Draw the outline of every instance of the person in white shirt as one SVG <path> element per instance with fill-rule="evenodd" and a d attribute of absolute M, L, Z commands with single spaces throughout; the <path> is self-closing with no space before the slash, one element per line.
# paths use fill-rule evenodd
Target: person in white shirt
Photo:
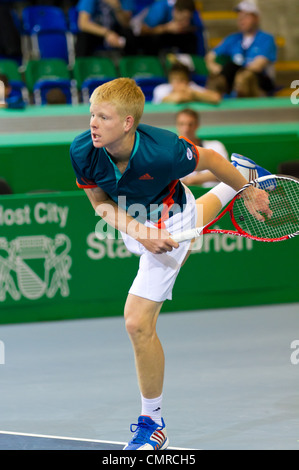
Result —
<path fill-rule="evenodd" d="M 213 104 L 218 104 L 222 100 L 220 93 L 203 87 L 190 80 L 190 69 L 185 65 L 179 62 L 172 65 L 168 74 L 168 83 L 158 85 L 154 90 L 152 103 L 156 104 L 165 103 L 172 103 L 176 104 L 188 102 L 201 102 Z"/>
<path fill-rule="evenodd" d="M 197 137 L 200 124 L 200 114 L 194 110 L 189 108 L 185 108 L 176 114 L 176 126 L 178 134 L 186 138 L 195 144 L 205 148 L 209 148 L 215 151 L 221 155 L 226 159 L 229 160 L 228 153 L 224 145 L 220 141 L 214 140 L 203 140 Z M 216 186 L 219 182 L 215 176 L 208 170 L 202 171 L 195 171 L 183 178 L 182 177 L 182 182 L 188 186 L 199 186 L 207 188 Z"/>

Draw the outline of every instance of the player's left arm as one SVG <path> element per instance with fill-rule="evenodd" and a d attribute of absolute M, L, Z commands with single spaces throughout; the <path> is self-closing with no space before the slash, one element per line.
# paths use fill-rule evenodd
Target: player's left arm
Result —
<path fill-rule="evenodd" d="M 198 166 L 195 168 L 200 171 L 205 170 L 211 171 L 216 177 L 220 181 L 228 185 L 237 191 L 239 191 L 242 187 L 248 183 L 248 182 L 232 164 L 222 156 L 213 150 L 197 147 L 199 154 Z M 264 218 L 257 212 L 262 210 L 271 216 L 271 212 L 269 208 L 269 200 L 266 192 L 251 185 L 243 194 L 244 201 L 250 213 L 260 220 Z"/>
<path fill-rule="evenodd" d="M 198 163 L 196 169 L 198 171 L 208 170 L 220 181 L 225 183 L 230 186 L 237 191 L 241 189 L 248 182 L 234 166 L 230 162 L 217 152 L 211 149 L 199 147 L 197 146 L 199 156 Z"/>

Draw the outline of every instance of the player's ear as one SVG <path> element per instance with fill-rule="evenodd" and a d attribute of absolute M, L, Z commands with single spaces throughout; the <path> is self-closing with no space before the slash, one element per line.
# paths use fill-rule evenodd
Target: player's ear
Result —
<path fill-rule="evenodd" d="M 131 129 L 134 125 L 134 120 L 133 116 L 129 115 L 127 115 L 125 119 L 124 126 L 125 133 L 126 132 L 130 131 Z"/>

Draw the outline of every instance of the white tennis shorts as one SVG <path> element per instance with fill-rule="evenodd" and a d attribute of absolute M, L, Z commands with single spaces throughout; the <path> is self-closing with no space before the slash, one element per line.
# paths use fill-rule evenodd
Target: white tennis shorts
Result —
<path fill-rule="evenodd" d="M 179 248 L 173 250 L 162 254 L 154 254 L 145 249 L 142 244 L 126 234 L 121 233 L 125 244 L 129 251 L 140 256 L 139 268 L 137 274 L 129 291 L 131 294 L 154 301 L 159 302 L 172 299 L 172 292 L 174 284 L 183 262 L 190 247 L 191 242 L 187 241 L 180 243 Z M 186 197 L 187 201 L 184 210 L 165 221 L 165 227 L 168 232 L 172 234 L 196 227 L 196 223 L 197 215 L 195 199 L 192 193 L 187 190 Z M 151 226 L 155 225 L 148 221 L 144 225 Z"/>

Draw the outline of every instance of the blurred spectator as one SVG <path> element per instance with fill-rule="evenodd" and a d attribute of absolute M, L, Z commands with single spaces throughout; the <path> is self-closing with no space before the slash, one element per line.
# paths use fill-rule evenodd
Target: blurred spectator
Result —
<path fill-rule="evenodd" d="M 217 90 L 223 94 L 231 94 L 231 92 L 238 97 L 252 97 L 272 94 L 275 90 L 274 75 L 274 69 L 273 65 L 276 60 L 276 44 L 273 36 L 260 30 L 260 13 L 257 7 L 253 2 L 247 1 L 241 1 L 235 9 L 238 13 L 237 18 L 237 24 L 239 32 L 229 35 L 213 50 L 206 55 L 206 64 L 210 74 L 209 81 L 209 87 Z M 226 56 L 228 60 L 223 66 L 215 60 L 220 56 Z"/>
<path fill-rule="evenodd" d="M 57 87 L 58 88 L 53 88 L 48 91 L 46 95 L 46 100 L 47 104 L 52 105 L 65 104 L 67 103 L 67 99 L 65 95 L 61 89 Z"/>
<path fill-rule="evenodd" d="M 297 159 L 293 160 L 283 161 L 278 164 L 278 174 L 287 175 L 293 176 L 298 179 L 299 177 L 299 160 L 297 155 Z"/>
<path fill-rule="evenodd" d="M 5 179 L 1 178 L 0 179 L 0 195 L 6 195 L 13 194 L 13 192 L 11 188 Z"/>
<path fill-rule="evenodd" d="M 203 140 L 198 136 L 198 132 L 200 125 L 200 114 L 193 109 L 187 108 L 180 111 L 176 114 L 176 127 L 179 135 L 185 137 L 196 145 L 206 148 L 212 149 L 220 154 L 225 158 L 228 159 L 228 153 L 224 145 L 220 141 L 214 140 L 211 141 Z M 191 186 L 212 187 L 219 183 L 214 175 L 206 169 L 205 171 L 195 171 L 181 180 L 182 182 Z"/>
<path fill-rule="evenodd" d="M 147 37 L 149 47 L 153 55 L 165 50 L 192 54 L 205 55 L 204 26 L 196 8 L 194 0 L 156 0 L 150 7 L 142 23 L 140 33 L 141 37 Z"/>
<path fill-rule="evenodd" d="M 77 7 L 79 13 L 78 18 L 78 26 L 80 31 L 77 38 L 76 47 L 76 56 L 80 57 L 93 55 L 98 48 L 106 46 L 120 50 L 125 49 L 127 53 L 130 53 L 129 47 L 132 42 L 129 24 L 134 8 L 134 0 L 79 0 Z"/>
<path fill-rule="evenodd" d="M 9 58 L 19 58 L 22 56 L 21 45 L 21 39 L 20 34 L 15 24 L 11 10 L 12 6 L 7 4 L 0 4 L 0 55 Z"/>
<path fill-rule="evenodd" d="M 0 74 L 0 108 L 18 109 L 22 109 L 26 106 L 21 93 L 20 90 L 13 90 L 8 78 L 5 74 Z"/>
<path fill-rule="evenodd" d="M 154 89 L 152 102 L 155 104 L 164 103 L 172 103 L 179 104 L 177 103 L 196 102 L 194 101 L 214 104 L 218 104 L 221 100 L 221 95 L 217 92 L 200 86 L 190 80 L 190 72 L 187 66 L 178 62 L 172 65 L 168 74 L 168 83 L 159 85 Z"/>
<path fill-rule="evenodd" d="M 135 0 L 134 4 L 134 15 L 136 15 L 140 13 L 142 11 L 149 8 L 155 1 L 156 0 Z"/>

